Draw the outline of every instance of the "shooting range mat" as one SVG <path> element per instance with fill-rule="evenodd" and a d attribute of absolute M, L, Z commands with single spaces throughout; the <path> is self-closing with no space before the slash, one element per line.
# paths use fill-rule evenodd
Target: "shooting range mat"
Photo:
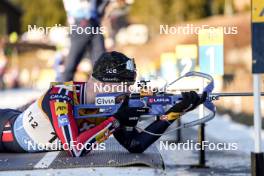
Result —
<path fill-rule="evenodd" d="M 99 167 L 109 167 L 132 166 L 144 166 L 156 168 L 163 169 L 164 167 L 163 161 L 160 153 L 155 145 L 150 146 L 144 153 L 140 154 L 134 154 L 130 153 L 123 148 L 114 138 L 111 138 L 105 142 L 105 150 L 95 150 L 83 157 L 76 158 L 67 156 L 66 152 L 62 151 L 55 152 L 35 153 L 31 154 L 27 153 L 23 154 L 12 153 L 0 153 L 0 171 L 9 170 L 21 170 L 44 169 L 49 169 L 72 168 Z"/>

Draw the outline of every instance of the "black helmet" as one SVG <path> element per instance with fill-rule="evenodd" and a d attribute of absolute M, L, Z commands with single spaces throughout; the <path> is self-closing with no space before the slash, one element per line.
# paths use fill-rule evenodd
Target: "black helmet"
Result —
<path fill-rule="evenodd" d="M 136 66 L 134 60 L 129 58 L 123 54 L 115 51 L 111 51 L 113 52 L 107 52 L 103 53 L 95 63 L 93 69 L 93 71 L 92 76 L 96 79 L 102 82 L 110 82 L 114 83 L 125 82 L 133 82 L 134 84 L 136 77 Z"/>

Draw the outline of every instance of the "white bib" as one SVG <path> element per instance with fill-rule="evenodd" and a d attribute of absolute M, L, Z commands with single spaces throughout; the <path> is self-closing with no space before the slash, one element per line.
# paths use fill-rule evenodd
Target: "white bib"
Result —
<path fill-rule="evenodd" d="M 53 137 L 54 139 L 55 134 L 54 130 L 50 121 L 46 115 L 41 109 L 42 108 L 38 106 L 38 102 L 36 100 L 23 114 L 23 127 L 26 132 L 30 137 L 32 140 L 38 144 L 45 145 L 49 144 L 49 142 Z M 51 143 L 57 142 L 58 139 L 57 139 Z"/>

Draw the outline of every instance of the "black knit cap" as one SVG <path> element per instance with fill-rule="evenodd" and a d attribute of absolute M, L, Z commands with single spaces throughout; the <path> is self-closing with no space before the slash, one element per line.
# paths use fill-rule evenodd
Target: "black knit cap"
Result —
<path fill-rule="evenodd" d="M 125 55 L 119 52 L 113 51 L 111 52 L 107 52 L 103 53 L 95 63 L 93 68 L 93 72 L 92 76 L 96 79 L 102 82 L 110 82 L 114 83 L 125 82 L 133 82 L 134 84 L 136 77 L 136 66 L 134 60 L 129 58 Z"/>

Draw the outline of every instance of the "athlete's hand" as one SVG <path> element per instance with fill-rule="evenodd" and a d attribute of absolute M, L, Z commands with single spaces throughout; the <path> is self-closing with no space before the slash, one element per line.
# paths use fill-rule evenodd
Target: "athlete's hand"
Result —
<path fill-rule="evenodd" d="M 176 104 L 167 111 L 166 114 L 168 114 L 172 112 L 177 113 L 183 113 L 188 112 L 194 109 L 205 101 L 207 96 L 207 93 L 204 92 L 201 97 L 195 91 L 191 91 L 189 92 L 183 92 L 182 95 L 182 101 Z"/>
<path fill-rule="evenodd" d="M 120 123 L 123 126 L 128 126 L 133 127 L 137 125 L 139 118 L 142 113 L 145 113 L 149 110 L 145 108 L 137 108 L 129 107 L 128 102 L 129 104 L 129 96 L 127 95 L 124 96 L 122 104 L 114 116 Z"/>

